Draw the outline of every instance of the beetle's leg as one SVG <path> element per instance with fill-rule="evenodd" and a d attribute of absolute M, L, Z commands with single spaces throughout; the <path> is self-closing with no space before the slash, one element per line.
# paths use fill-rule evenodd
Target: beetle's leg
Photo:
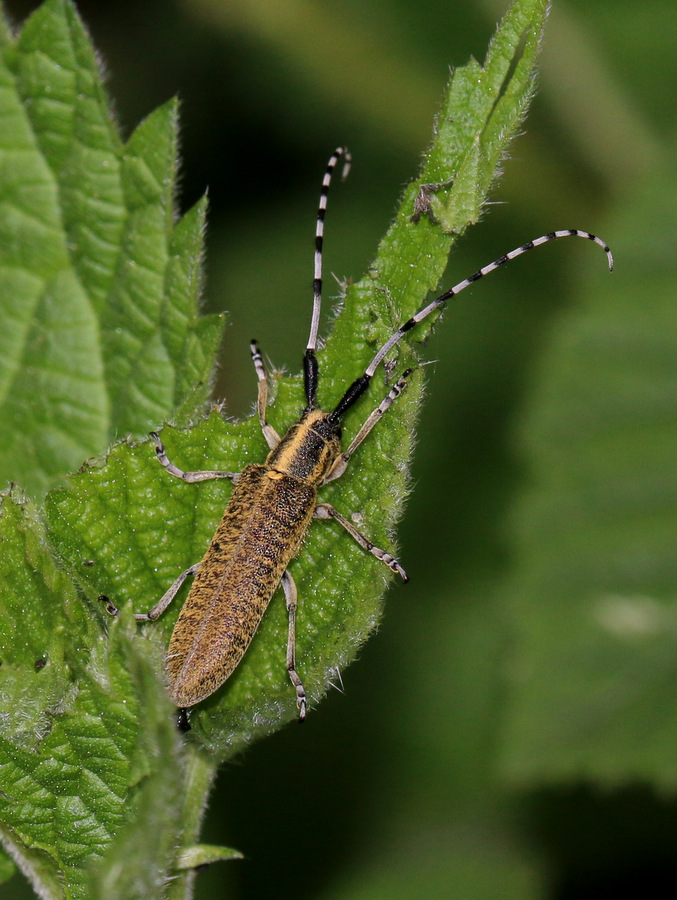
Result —
<path fill-rule="evenodd" d="M 142 614 L 135 614 L 135 621 L 140 622 L 155 621 L 168 607 L 180 589 L 187 577 L 195 574 L 199 568 L 199 564 L 195 564 L 187 569 L 179 575 L 153 608 L 146 613 Z M 119 610 L 108 597 L 102 595 L 98 598 L 105 603 L 106 610 L 110 615 L 114 616 L 118 615 Z"/>
<path fill-rule="evenodd" d="M 216 479 L 227 478 L 235 482 L 239 476 L 239 473 L 234 473 L 208 470 L 204 471 L 185 472 L 181 470 L 170 461 L 165 451 L 164 446 L 157 433 L 151 431 L 150 435 L 156 443 L 156 453 L 158 460 L 170 474 L 183 480 L 188 483 L 193 483 Z"/>
<path fill-rule="evenodd" d="M 400 575 L 404 581 L 408 582 L 408 577 L 405 571 L 394 557 L 385 551 L 377 547 L 370 541 L 330 504 L 322 503 L 317 506 L 314 513 L 315 518 L 327 519 L 331 518 L 337 521 L 353 538 L 360 546 L 386 565 L 394 572 Z"/>
<path fill-rule="evenodd" d="M 267 376 L 263 359 L 256 341 L 252 340 L 250 343 L 250 349 L 258 380 L 257 411 L 259 420 L 263 434 L 270 449 L 275 449 L 280 442 L 281 438 L 273 426 L 268 423 L 266 419 L 266 415 L 268 394 L 268 385 Z"/>
<path fill-rule="evenodd" d="M 295 583 L 289 572 L 285 571 L 282 577 L 282 586 L 284 591 L 288 616 L 288 636 L 286 666 L 290 679 L 296 691 L 297 701 L 297 706 L 299 710 L 299 720 L 303 721 L 306 716 L 307 703 L 305 690 L 301 680 L 296 671 L 296 627 L 297 591 Z"/>
<path fill-rule="evenodd" d="M 355 451 L 366 438 L 382 416 L 390 407 L 406 387 L 408 377 L 413 369 L 407 369 L 380 404 L 366 420 L 346 451 L 339 455 L 321 484 L 325 484 L 338 478 L 345 472 L 351 457 Z"/>

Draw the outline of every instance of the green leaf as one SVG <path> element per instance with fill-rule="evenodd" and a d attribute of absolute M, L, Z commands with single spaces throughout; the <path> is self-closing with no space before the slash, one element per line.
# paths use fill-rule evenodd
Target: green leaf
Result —
<path fill-rule="evenodd" d="M 238 851 L 231 848 L 205 844 L 198 844 L 185 848 L 181 854 L 178 864 L 178 869 L 194 869 L 198 867 L 211 864 L 215 862 L 242 858 L 242 854 Z"/>
<path fill-rule="evenodd" d="M 157 885 L 158 873 L 167 872 L 182 830 L 180 818 L 183 776 L 176 731 L 172 724 L 171 705 L 159 676 L 161 658 L 148 642 L 138 639 L 134 623 L 127 616 L 114 623 L 107 638 L 100 631 L 92 641 L 93 624 L 44 549 L 44 536 L 31 510 L 6 497 L 0 523 L 6 531 L 3 543 L 12 552 L 8 535 L 17 532 L 16 551 L 25 549 L 23 612 L 9 608 L 15 585 L 2 579 L 2 731 L 0 735 L 0 830 L 3 842 L 43 897 L 91 898 L 90 878 L 102 879 L 107 872 L 113 884 L 147 883 L 145 896 L 162 897 Z M 126 865 L 115 868 L 117 846 L 124 845 Z M 144 847 L 137 865 L 128 846 Z M 148 825 L 153 825 L 153 844 L 147 842 Z M 115 896 L 109 883 L 101 896 Z M 102 868 L 102 859 L 112 843 L 112 851 Z M 55 589 L 69 602 L 61 606 Z M 142 896 L 122 891 L 119 896 Z"/>
<path fill-rule="evenodd" d="M 414 201 L 422 184 L 437 183 L 435 198 L 445 205 L 445 215 L 475 219 L 502 153 L 532 91 L 532 72 L 545 3 L 516 3 L 495 38 L 485 70 L 474 63 L 455 72 L 420 178 L 407 188 L 398 216 L 381 245 L 369 275 L 347 291 L 344 306 L 321 357 L 320 402 L 327 408 L 334 404 L 396 326 L 415 311 L 442 276 L 453 237 L 428 215 L 414 217 Z M 200 560 L 231 492 L 227 481 L 188 485 L 170 477 L 155 461 L 153 444 L 124 444 L 114 447 L 105 464 L 91 465 L 48 499 L 48 515 L 53 538 L 90 599 L 105 593 L 119 606 L 131 601 L 136 611 L 148 611 L 180 572 Z M 314 523 L 300 555 L 290 568 L 299 590 L 300 604 L 297 628 L 297 663 L 313 707 L 378 622 L 390 570 L 367 555 L 334 523 Z M 284 664 L 287 624 L 283 598 L 278 591 L 245 658 L 226 685 L 192 712 L 193 732 L 218 759 L 225 759 L 257 735 L 269 732 L 297 714 Z M 404 395 L 363 446 L 345 476 L 322 491 L 322 497 L 347 515 L 358 514 L 366 533 L 377 545 L 393 551 L 393 533 L 406 493 L 406 473 L 422 386 L 418 370 Z M 265 459 L 267 449 L 256 420 L 228 424 L 217 411 L 191 430 L 163 429 L 168 456 L 183 470 L 218 468 L 236 472 L 249 462 Z M 295 421 L 304 404 L 300 379 L 276 377 L 270 420 L 281 434 Z M 388 389 L 383 371 L 375 377 L 370 399 L 346 417 L 345 434 L 350 437 Z M 165 647 L 187 588 L 158 623 L 142 627 L 151 638 Z M 398 368 L 417 363 L 411 345 L 425 338 L 432 324 L 426 321 L 412 333 L 410 346 L 400 345 Z M 457 172 L 465 172 L 460 213 L 454 200 Z M 78 562 L 85 557 L 95 563 L 86 573 Z M 466 173 L 476 172 L 471 192 Z"/>
<path fill-rule="evenodd" d="M 134 685 L 125 684 L 119 696 L 124 704 L 134 704 L 135 692 L 144 702 L 132 710 L 136 730 L 135 741 L 124 748 L 129 768 L 126 773 L 128 781 L 121 796 L 123 806 L 131 806 L 125 817 L 125 828 L 111 830 L 112 843 L 105 846 L 106 854 L 102 862 L 91 874 L 86 897 L 95 900 L 127 900 L 135 897 L 162 900 L 166 897 L 166 882 L 174 873 L 176 849 L 181 843 L 184 827 L 184 806 L 187 783 L 186 762 L 163 684 L 158 677 L 157 654 L 139 653 L 136 641 L 122 646 L 129 681 Z"/>
<path fill-rule="evenodd" d="M 93 646 L 98 633 L 68 577 L 57 567 L 45 542 L 45 535 L 35 509 L 12 494 L 2 498 L 0 522 L 0 539 L 3 549 L 0 559 L 0 720 L 3 733 L 11 733 L 14 743 L 32 750 L 50 729 L 53 717 L 68 701 L 72 685 L 87 663 L 88 648 Z"/>
<path fill-rule="evenodd" d="M 502 157 L 524 115 L 533 90 L 535 60 L 547 10 L 545 2 L 515 2 L 494 36 L 484 68 L 473 60 L 453 72 L 437 121 L 433 141 L 425 155 L 420 176 L 406 188 L 396 219 L 381 244 L 367 276 L 348 290 L 344 308 L 328 343 L 326 369 L 340 373 L 336 380 L 339 386 L 354 378 L 358 361 L 366 366 L 376 342 L 385 341 L 395 327 L 419 308 L 428 293 L 437 289 L 455 238 L 478 219 Z M 414 332 L 414 340 L 424 340 L 433 323 L 429 319 Z M 429 215 L 422 215 L 418 200 L 422 195 L 428 199 Z M 366 335 L 370 345 L 358 337 Z"/>
<path fill-rule="evenodd" d="M 505 766 L 511 777 L 529 785 L 587 779 L 609 786 L 646 780 L 664 791 L 677 789 L 677 717 L 673 688 L 677 673 L 677 558 L 674 543 L 677 521 L 677 427 L 674 412 L 677 372 L 675 353 L 674 249 L 668 237 L 677 227 L 672 197 L 675 180 L 668 165 L 655 167 L 650 178 L 637 186 L 634 200 L 626 201 L 614 241 L 624 268 L 624 291 L 598 273 L 582 272 L 584 301 L 560 320 L 541 368 L 519 438 L 530 459 L 532 487 L 516 511 L 519 568 L 507 589 L 514 600 L 515 629 L 518 636 L 511 701 L 507 706 Z M 636 222 L 654 223 L 638 231 Z"/>
<path fill-rule="evenodd" d="M 0 313 L 4 324 L 0 347 L 0 478 L 16 480 L 36 497 L 121 433 L 143 434 L 183 403 L 186 418 L 204 405 L 219 327 L 216 317 L 199 319 L 197 304 L 204 203 L 175 224 L 176 102 L 172 101 L 147 118 L 124 145 L 110 114 L 94 50 L 70 0 L 48 0 L 26 23 L 17 40 L 5 39 L 0 49 L 0 247 Z"/>
<path fill-rule="evenodd" d="M 490 897 L 499 897 L 503 900 L 533 900 L 543 897 L 541 875 L 536 864 L 517 848 L 502 844 L 494 832 L 484 832 L 467 827 L 463 835 L 455 834 L 442 851 L 433 841 L 412 842 L 400 848 L 396 859 L 376 857 L 355 877 L 352 872 L 346 873 L 344 882 L 323 894 L 323 900 L 406 900 L 427 897 L 452 897 L 464 900 L 485 900 Z"/>
<path fill-rule="evenodd" d="M 162 681 L 163 655 L 185 590 L 158 623 L 136 626 L 130 613 L 151 608 L 178 573 L 200 559 L 229 497 L 229 483 L 184 484 L 157 465 L 153 443 L 128 439 L 113 447 L 105 460 L 91 460 L 46 502 L 45 517 L 15 492 L 5 498 L 1 524 L 7 534 L 0 608 L 3 664 L 0 668 L 0 814 L 2 838 L 44 897 L 177 898 L 190 894 L 191 867 L 234 852 L 197 844 L 200 819 L 215 763 L 297 715 L 285 667 L 287 620 L 282 596 L 276 594 L 245 659 L 225 686 L 193 710 L 191 738 L 179 741 Z M 183 469 L 225 468 L 234 472 L 268 453 L 256 419 L 227 423 L 218 409 L 189 429 L 206 396 L 219 324 L 197 314 L 204 203 L 175 224 L 173 202 L 177 110 L 172 102 L 148 117 L 123 146 L 108 113 L 93 50 L 68 0 L 47 0 L 15 41 L 4 41 L 0 66 L 0 107 L 11 125 L 0 144 L 0 293 L 8 326 L 0 353 L 0 381 L 6 429 L 0 439 L 0 462 L 35 494 L 87 457 L 102 452 L 113 433 L 138 435 L 168 419 L 162 435 L 170 458 Z M 390 334 L 439 284 L 453 239 L 477 219 L 502 153 L 521 119 L 532 88 L 533 67 L 546 7 L 545 0 L 517 0 L 500 27 L 484 68 L 474 62 L 454 74 L 421 175 L 406 189 L 400 210 L 366 278 L 346 291 L 343 310 L 321 355 L 320 402 L 330 408 Z M 377 624 L 390 571 L 359 548 L 334 522 L 314 524 L 292 571 L 299 588 L 298 665 L 313 707 Z M 405 393 L 358 453 L 346 476 L 326 487 L 321 498 L 357 519 L 370 538 L 389 551 L 407 488 L 407 470 L 423 382 L 417 368 Z M 391 369 L 417 364 L 414 344 L 426 339 L 432 320 L 412 330 L 373 380 L 371 399 L 346 416 L 345 435 L 350 437 L 390 388 Z M 300 378 L 275 374 L 270 421 L 282 433 L 295 421 L 304 402 Z M 123 609 L 112 622 L 97 599 L 103 593 Z"/>

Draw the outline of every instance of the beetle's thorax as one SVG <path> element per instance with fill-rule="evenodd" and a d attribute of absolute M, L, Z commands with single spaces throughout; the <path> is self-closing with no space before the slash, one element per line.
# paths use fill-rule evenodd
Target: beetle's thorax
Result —
<path fill-rule="evenodd" d="M 320 484 L 341 452 L 340 437 L 340 430 L 337 419 L 317 408 L 305 411 L 299 421 L 291 427 L 274 450 L 269 454 L 266 463 L 272 469 L 294 477 L 312 485 Z"/>

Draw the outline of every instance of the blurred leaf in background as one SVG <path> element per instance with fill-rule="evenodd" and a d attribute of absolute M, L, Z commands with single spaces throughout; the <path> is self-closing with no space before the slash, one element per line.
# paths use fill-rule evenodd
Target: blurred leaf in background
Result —
<path fill-rule="evenodd" d="M 549 247 L 478 287 L 451 311 L 428 344 L 429 386 L 401 546 L 411 585 L 391 591 L 381 632 L 344 676 L 345 693 L 326 702 L 306 729 L 289 729 L 250 749 L 240 767 L 223 770 L 205 840 L 239 846 L 247 860 L 200 875 L 201 896 L 346 898 L 419 897 L 586 897 L 636 885 L 646 897 L 666 873 L 674 879 L 677 836 L 674 752 L 675 568 L 672 553 L 677 444 L 672 413 L 677 362 L 673 306 L 675 292 L 674 136 L 676 61 L 668 23 L 675 14 L 670 0 L 593 5 L 582 0 L 555 0 L 543 47 L 540 94 L 484 220 L 459 244 L 446 279 L 450 284 L 524 240 L 556 227 L 583 227 L 606 237 L 617 256 L 613 280 L 577 246 Z M 233 313 L 226 338 L 231 362 L 217 386 L 234 415 L 246 411 L 254 396 L 247 346 L 254 333 L 276 364 L 296 369 L 307 326 L 317 165 L 337 143 L 348 143 L 356 160 L 349 188 L 335 196 L 327 239 L 327 266 L 340 278 L 363 273 L 423 145 L 450 66 L 484 56 L 486 42 L 507 4 L 486 0 L 454 4 L 445 0 L 312 3 L 208 0 L 79 3 L 79 8 L 110 65 L 119 117 L 126 130 L 177 92 L 182 99 L 183 202 L 188 209 L 209 185 L 211 213 L 207 296 L 213 310 Z M 18 21 L 38 4 L 7 1 Z M 23 897 L 15 879 L 3 888 L 3 898 Z"/>

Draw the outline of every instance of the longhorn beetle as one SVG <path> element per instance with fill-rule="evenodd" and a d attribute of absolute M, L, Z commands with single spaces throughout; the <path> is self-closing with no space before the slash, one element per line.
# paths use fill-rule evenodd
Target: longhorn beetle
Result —
<path fill-rule="evenodd" d="M 598 236 L 576 229 L 551 232 L 512 250 L 440 295 L 401 325 L 377 352 L 363 373 L 354 380 L 331 413 L 322 412 L 317 403 L 319 369 L 316 354 L 321 306 L 323 233 L 327 198 L 333 171 L 340 157 L 344 157 L 343 179 L 349 171 L 351 158 L 347 149 L 339 146 L 331 156 L 324 175 L 315 231 L 314 295 L 310 334 L 303 361 L 306 406 L 300 418 L 281 438 L 266 418 L 268 383 L 263 360 L 256 341 L 251 341 L 251 353 L 258 381 L 257 414 L 270 453 L 263 464 L 249 464 L 239 473 L 216 471 L 184 472 L 171 462 L 157 433 L 152 433 L 158 459 L 168 473 L 189 483 L 228 478 L 235 484 L 223 517 L 201 562 L 183 571 L 149 613 L 136 615 L 136 621 L 154 621 L 166 610 L 188 576 L 195 576 L 171 637 L 166 659 L 170 696 L 182 710 L 203 701 L 224 683 L 242 659 L 280 582 L 286 599 L 288 626 L 286 667 L 295 690 L 300 720 L 306 718 L 306 693 L 296 669 L 295 644 L 297 589 L 288 567 L 298 553 L 312 519 L 335 519 L 361 547 L 406 581 L 407 575 L 397 559 L 374 544 L 329 503 L 318 503 L 318 489 L 343 475 L 354 453 L 404 389 L 411 370 L 405 371 L 376 409 L 367 418 L 346 450 L 341 451 L 341 418 L 366 391 L 376 370 L 403 335 L 477 280 L 524 253 L 554 239 L 572 236 L 590 239 L 606 252 L 610 271 L 614 263 L 610 249 Z M 118 612 L 105 597 L 110 614 Z"/>

